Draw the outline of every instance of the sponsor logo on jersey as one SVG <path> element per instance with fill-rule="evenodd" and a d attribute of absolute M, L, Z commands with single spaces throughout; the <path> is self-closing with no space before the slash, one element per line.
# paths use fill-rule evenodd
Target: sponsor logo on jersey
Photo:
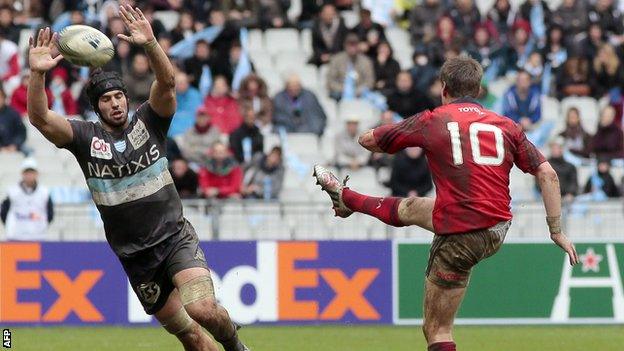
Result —
<path fill-rule="evenodd" d="M 106 143 L 105 141 L 94 136 L 91 143 L 90 148 L 90 153 L 91 157 L 109 160 L 112 159 L 112 152 L 111 148 L 110 143 Z"/>
<path fill-rule="evenodd" d="M 136 155 L 133 160 L 125 164 L 110 165 L 91 162 L 87 162 L 87 168 L 88 178 L 94 177 L 101 178 L 120 178 L 132 175 L 141 171 L 142 170 L 147 168 L 160 158 L 161 154 L 156 144 L 152 144 L 149 149 L 149 151 Z"/>
<path fill-rule="evenodd" d="M 142 120 L 138 120 L 132 130 L 128 135 L 128 138 L 134 149 L 138 149 L 147 142 L 150 136 L 148 130 Z"/>
<path fill-rule="evenodd" d="M 476 113 L 480 115 L 485 115 L 485 113 L 478 108 L 476 107 L 460 107 L 458 108 L 459 112 L 463 112 L 466 113 L 471 112 Z"/>
<path fill-rule="evenodd" d="M 144 283 L 138 286 L 137 290 L 140 297 L 145 303 L 150 304 L 154 304 L 157 300 L 160 294 L 160 287 L 154 282 L 150 282 L 148 283 Z"/>

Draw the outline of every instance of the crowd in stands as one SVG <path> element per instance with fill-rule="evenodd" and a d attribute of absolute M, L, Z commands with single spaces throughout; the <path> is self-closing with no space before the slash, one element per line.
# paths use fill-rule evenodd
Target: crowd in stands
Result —
<path fill-rule="evenodd" d="M 150 21 L 159 42 L 175 63 L 177 110 L 170 127 L 170 166 L 177 188 L 183 198 L 279 198 L 288 165 L 287 151 L 276 145 L 265 145 L 267 137 L 276 133 L 308 133 L 335 140 L 334 166 L 354 171 L 363 167 L 384 168 L 391 170 L 383 182 L 395 196 L 428 195 L 433 187 L 422 149 L 412 147 L 393 156 L 369 153 L 357 144 L 357 135 L 367 127 L 356 113 L 343 118 L 344 128 L 327 134 L 328 117 L 322 101 L 328 98 L 338 102 L 363 99 L 379 112 L 378 124 L 392 123 L 440 105 L 441 84 L 437 73 L 445 59 L 462 54 L 470 55 L 481 63 L 485 72 L 480 103 L 519 123 L 533 142 L 548 149 L 549 159 L 561 177 L 562 195 L 569 199 L 586 192 L 594 198 L 619 197 L 621 180 L 611 177 L 610 167 L 624 159 L 624 134 L 622 130 L 624 67 L 624 19 L 620 11 L 624 5 L 614 0 L 565 0 L 553 7 L 543 0 L 526 0 L 517 8 L 507 0 L 496 0 L 491 9 L 481 12 L 473 0 L 374 1 L 370 0 L 301 1 L 298 17 L 289 16 L 291 0 L 233 1 L 156 0 L 126 1 L 140 7 Z M 103 68 L 121 73 L 127 85 L 131 111 L 148 98 L 153 75 L 144 52 L 115 37 L 125 29 L 117 11 L 117 1 L 37 0 L 24 1 L 0 0 L 0 74 L 4 86 L 0 93 L 0 152 L 29 152 L 25 145 L 26 88 L 29 73 L 18 47 L 21 30 L 51 24 L 56 31 L 70 24 L 90 24 L 108 34 L 117 49 L 114 58 Z M 309 89 L 296 70 L 283 77 L 283 90 L 271 95 L 266 78 L 256 71 L 253 54 L 244 44 L 248 29 L 292 28 L 311 31 L 312 53 L 307 63 L 323 69 L 326 84 L 320 89 Z M 97 119 L 82 88 L 89 71 L 62 61 L 58 68 L 49 73 L 46 92 L 51 110 L 92 120 Z M 545 120 L 543 102 L 545 97 L 561 100 L 570 97 L 590 97 L 600 102 L 600 117 L 593 135 L 588 132 L 579 108 L 571 107 L 558 116 Z M 412 62 L 407 70 L 394 56 L 395 49 L 385 33 L 392 28 L 404 28 L 413 47 Z M 158 10 L 179 12 L 179 22 L 170 30 L 154 15 Z M 513 82 L 499 97 L 491 94 L 489 85 L 501 80 Z M 589 179 L 576 179 L 578 165 L 597 165 Z M 359 15 L 355 26 L 348 26 L 342 15 L 346 11 Z M 564 120 L 563 129 L 556 131 L 552 118 Z"/>

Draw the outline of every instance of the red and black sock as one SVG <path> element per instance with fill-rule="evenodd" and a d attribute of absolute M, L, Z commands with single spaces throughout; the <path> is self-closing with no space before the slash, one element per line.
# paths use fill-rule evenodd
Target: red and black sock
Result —
<path fill-rule="evenodd" d="M 454 342 L 450 341 L 448 342 L 440 342 L 432 344 L 428 346 L 428 351 L 456 351 L 456 345 Z"/>
<path fill-rule="evenodd" d="M 360 194 L 347 188 L 344 188 L 342 194 L 342 198 L 346 206 L 353 211 L 370 215 L 377 218 L 387 224 L 397 227 L 401 227 L 405 225 L 399 219 L 398 209 L 400 202 L 404 198 L 392 197 L 373 197 Z"/>

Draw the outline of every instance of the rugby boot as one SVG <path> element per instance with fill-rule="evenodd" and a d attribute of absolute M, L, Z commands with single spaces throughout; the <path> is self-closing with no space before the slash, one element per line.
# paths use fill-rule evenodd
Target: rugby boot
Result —
<path fill-rule="evenodd" d="M 344 203 L 342 197 L 342 192 L 349 178 L 347 175 L 341 184 L 339 180 L 332 172 L 320 165 L 315 165 L 313 176 L 317 179 L 317 184 L 321 186 L 321 189 L 327 193 L 332 201 L 333 209 L 335 212 L 335 216 L 346 218 L 350 216 L 353 212 Z"/>

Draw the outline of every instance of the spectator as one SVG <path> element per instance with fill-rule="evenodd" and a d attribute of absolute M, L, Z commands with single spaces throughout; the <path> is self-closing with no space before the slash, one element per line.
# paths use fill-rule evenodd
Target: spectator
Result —
<path fill-rule="evenodd" d="M 210 12 L 209 21 L 210 26 L 216 26 L 222 28 L 218 35 L 211 43 L 212 52 L 216 62 L 222 62 L 227 60 L 232 46 L 235 44 L 240 37 L 240 28 L 234 21 L 226 21 L 224 13 L 217 8 L 213 8 Z"/>
<path fill-rule="evenodd" d="M 53 203 L 47 188 L 38 183 L 38 177 L 37 164 L 34 159 L 25 159 L 22 165 L 22 178 L 19 183 L 9 188 L 7 192 L 7 197 L 0 206 L 0 216 L 6 228 L 6 236 L 9 240 L 32 241 L 38 241 L 45 240 L 47 235 L 47 227 L 54 217 L 54 212 Z"/>
<path fill-rule="evenodd" d="M 549 143 L 550 153 L 549 162 L 557 174 L 559 179 L 561 195 L 563 201 L 570 203 L 578 193 L 578 187 L 577 171 L 575 166 L 564 159 L 563 154 L 563 150 L 564 142 L 563 138 L 560 137 L 553 140 Z"/>
<path fill-rule="evenodd" d="M 391 111 L 396 112 L 401 118 L 406 118 L 425 110 L 434 108 L 433 104 L 424 93 L 420 92 L 413 85 L 412 75 L 407 71 L 401 71 L 396 78 L 396 87 L 388 97 L 388 107 Z"/>
<path fill-rule="evenodd" d="M 3 89 L 0 86 L 0 152 L 14 152 L 22 150 L 26 137 L 26 128 L 18 112 L 10 106 L 6 105 L 6 96 Z"/>
<path fill-rule="evenodd" d="M 463 33 L 467 38 L 473 37 L 475 26 L 481 21 L 481 16 L 479 11 L 473 0 L 455 0 L 455 4 L 450 8 L 447 14 L 453 21 L 458 32 Z"/>
<path fill-rule="evenodd" d="M 21 68 L 19 59 L 20 55 L 17 44 L 10 40 L 5 38 L 5 33 L 0 29 L 0 80 L 4 86 L 8 91 L 12 91 L 19 83 L 20 72 Z"/>
<path fill-rule="evenodd" d="M 370 16 L 374 22 L 379 24 L 385 27 L 392 27 L 394 24 L 394 17 L 396 13 L 395 4 L 395 0 L 361 0 L 361 7 L 370 11 Z"/>
<path fill-rule="evenodd" d="M 411 36 L 411 41 L 412 45 L 416 46 L 420 44 L 425 44 L 433 40 L 436 35 L 437 22 L 441 18 L 445 11 L 444 6 L 440 0 L 426 0 L 413 8 L 410 15 L 410 24 L 409 29 Z"/>
<path fill-rule="evenodd" d="M 193 170 L 189 168 L 188 163 L 183 157 L 174 159 L 170 168 L 170 172 L 172 176 L 174 184 L 181 199 L 190 199 L 197 198 L 198 180 L 198 176 Z"/>
<path fill-rule="evenodd" d="M 183 61 L 183 69 L 189 76 L 189 81 L 193 87 L 199 89 L 200 79 L 205 67 L 218 67 L 214 63 L 214 61 L 211 57 L 211 52 L 209 43 L 204 40 L 198 40 L 195 45 L 195 48 L 193 56 Z"/>
<path fill-rule="evenodd" d="M 550 28 L 557 25 L 552 23 L 552 11 L 551 11 L 547 1 L 543 0 L 526 0 L 520 7 L 518 17 L 526 21 L 531 21 L 531 12 L 535 12 L 536 9 L 538 9 L 543 13 L 544 25 L 548 28 Z"/>
<path fill-rule="evenodd" d="M 600 25 L 604 34 L 612 40 L 620 44 L 622 43 L 622 34 L 624 34 L 624 20 L 620 11 L 616 7 L 613 0 L 597 0 L 590 8 L 588 14 L 588 20 L 592 23 L 596 23 Z"/>
<path fill-rule="evenodd" d="M 418 197 L 426 196 L 433 188 L 431 176 L 422 148 L 418 147 L 410 147 L 400 151 L 396 154 L 393 162 L 391 176 L 388 185 L 392 192 L 392 196 L 403 197 Z"/>
<path fill-rule="evenodd" d="M 266 82 L 256 74 L 249 74 L 241 83 L 238 101 L 240 107 L 247 106 L 252 108 L 257 118 L 256 123 L 263 125 L 272 124 L 273 108 L 272 101 L 268 95 Z"/>
<path fill-rule="evenodd" d="M 567 50 L 562 41 L 563 39 L 563 33 L 561 27 L 557 26 L 553 26 L 548 31 L 546 44 L 542 51 L 542 55 L 544 59 L 545 66 L 549 67 L 552 76 L 557 77 L 563 64 L 567 59 Z M 549 84 L 548 91 L 543 92 L 547 95 L 550 91 L 550 86 Z"/>
<path fill-rule="evenodd" d="M 236 161 L 231 155 L 225 144 L 216 141 L 211 147 L 208 161 L 205 166 L 200 169 L 199 174 L 199 185 L 203 196 L 210 199 L 217 198 L 223 199 L 226 198 L 241 198 L 240 194 L 242 178 L 242 172 L 241 168 Z"/>
<path fill-rule="evenodd" d="M 392 50 L 388 42 L 381 42 L 377 48 L 377 55 L 373 58 L 374 72 L 376 78 L 375 89 L 386 95 L 390 93 L 393 89 L 395 80 L 401 69 L 399 63 L 394 59 Z"/>
<path fill-rule="evenodd" d="M 49 85 L 49 89 L 53 97 L 52 110 L 61 115 L 66 116 L 77 115 L 79 111 L 77 102 L 66 83 L 69 79 L 67 71 L 61 67 L 57 67 L 51 71 L 51 80 Z"/>
<path fill-rule="evenodd" d="M 312 32 L 312 37 L 313 55 L 309 62 L 318 66 L 329 63 L 332 55 L 342 51 L 344 40 L 348 32 L 343 20 L 336 11 L 336 6 L 330 3 L 325 3 L 322 7 L 318 18 L 314 22 Z"/>
<path fill-rule="evenodd" d="M 611 168 L 611 164 L 609 159 L 599 159 L 599 160 L 595 174 L 594 172 L 587 181 L 584 188 L 584 193 L 590 193 L 601 192 L 601 194 L 598 198 L 604 197 L 613 198 L 619 198 L 621 195 L 619 187 L 616 184 L 613 177 L 610 172 Z"/>
<path fill-rule="evenodd" d="M 188 130 L 192 128 L 195 123 L 195 115 L 198 109 L 202 104 L 202 99 L 201 95 L 197 89 L 189 85 L 188 77 L 184 72 L 179 72 L 175 74 L 176 90 L 176 97 L 177 105 L 175 114 L 172 119 L 168 134 L 171 137 L 175 137 L 186 132 Z"/>
<path fill-rule="evenodd" d="M 175 28 L 172 29 L 170 33 L 172 39 L 172 43 L 175 44 L 178 42 L 188 38 L 193 35 L 195 31 L 194 28 L 195 23 L 194 14 L 189 11 L 181 11 L 178 22 Z"/>
<path fill-rule="evenodd" d="M 368 55 L 372 59 L 376 56 L 379 43 L 387 40 L 384 32 L 384 28 L 378 23 L 373 22 L 370 10 L 363 8 L 360 11 L 360 22 L 350 31 L 357 35 L 360 41 L 360 51 Z"/>
<path fill-rule="evenodd" d="M 498 76 L 499 65 L 496 61 L 498 57 L 502 54 L 501 47 L 491 37 L 489 29 L 486 25 L 477 25 L 476 29 L 475 29 L 473 41 L 467 46 L 467 50 L 468 54 L 482 65 L 488 79 L 491 80 Z M 493 70 L 491 73 L 487 74 L 488 69 Z"/>
<path fill-rule="evenodd" d="M 242 118 L 239 110 L 239 106 L 234 98 L 230 96 L 229 86 L 225 77 L 221 76 L 216 76 L 214 80 L 211 93 L 205 98 L 204 105 L 206 106 L 208 114 L 212 117 L 212 123 L 220 129 L 222 133 L 229 135 L 231 133 L 240 126 L 242 122 Z"/>
<path fill-rule="evenodd" d="M 221 9 L 224 13 L 229 21 L 236 23 L 239 27 L 255 28 L 259 26 L 260 4 L 258 1 L 250 0 L 226 0 L 220 2 Z"/>
<path fill-rule="evenodd" d="M 176 138 L 178 146 L 184 158 L 190 162 L 202 165 L 206 163 L 207 151 L 209 150 L 210 146 L 221 139 L 221 133 L 218 127 L 212 124 L 211 119 L 212 119 L 205 106 L 201 105 L 197 110 L 196 114 L 196 118 L 192 127 Z"/>
<path fill-rule="evenodd" d="M 327 118 L 323 109 L 314 93 L 302 87 L 299 75 L 293 74 L 287 78 L 285 89 L 276 95 L 274 99 L 274 111 L 273 118 L 276 128 L 285 128 L 287 133 L 314 133 L 320 136 L 323 134 L 326 124 Z"/>
<path fill-rule="evenodd" d="M 533 85 L 540 86 L 543 77 L 544 69 L 542 54 L 538 51 L 534 51 L 529 55 L 528 59 L 523 68 L 529 74 L 531 78 L 531 82 Z"/>
<path fill-rule="evenodd" d="M 299 16 L 298 21 L 299 29 L 313 29 L 314 21 L 318 16 L 324 3 L 326 2 L 318 0 L 312 1 L 301 1 L 301 12 Z"/>
<path fill-rule="evenodd" d="M 581 123 L 580 112 L 576 107 L 570 107 L 566 114 L 566 122 L 565 129 L 559 134 L 564 140 L 564 145 L 566 150 L 577 156 L 586 158 L 589 157 L 592 137 L 583 128 Z"/>
<path fill-rule="evenodd" d="M 479 95 L 477 100 L 481 105 L 487 109 L 492 110 L 497 108 L 497 103 L 498 97 L 493 94 L 489 91 L 488 84 L 484 79 L 481 83 L 481 87 Z"/>
<path fill-rule="evenodd" d="M 488 11 L 487 16 L 488 27 L 491 27 L 495 31 L 493 37 L 498 44 L 507 42 L 508 29 L 512 27 L 514 21 L 516 16 L 516 10 L 511 7 L 509 0 L 496 0 L 493 7 Z M 529 1 L 525 2 L 529 4 Z"/>
<path fill-rule="evenodd" d="M 115 46 L 115 53 L 112 59 L 105 65 L 103 69 L 107 71 L 115 71 L 119 73 L 122 77 L 128 75 L 131 70 L 131 59 L 132 49 L 130 45 L 127 41 L 122 40 Z"/>
<path fill-rule="evenodd" d="M 369 152 L 358 144 L 358 137 L 360 133 L 359 126 L 359 117 L 352 115 L 346 119 L 346 128 L 336 136 L 335 151 L 335 162 L 337 167 L 346 167 L 354 171 L 366 165 L 368 160 Z"/>
<path fill-rule="evenodd" d="M 556 83 L 557 87 L 557 96 L 561 99 L 570 96 L 591 96 L 595 90 L 595 81 L 594 77 L 590 75 L 590 68 L 588 60 L 582 57 L 570 57 L 564 64 Z"/>
<path fill-rule="evenodd" d="M 450 50 L 459 50 L 463 45 L 464 37 L 462 32 L 458 31 L 455 24 L 451 18 L 447 16 L 442 16 L 437 23 L 437 29 L 436 36 L 432 41 L 427 44 L 427 52 L 430 60 L 435 67 L 441 67 L 446 58 L 446 53 Z"/>
<path fill-rule="evenodd" d="M 361 97 L 363 93 L 370 91 L 373 87 L 375 83 L 374 70 L 372 62 L 369 58 L 359 52 L 357 35 L 349 34 L 345 40 L 345 51 L 342 52 L 332 57 L 327 74 L 327 84 L 330 96 L 334 99 L 340 101 L 343 97 L 348 98 Z"/>
<path fill-rule="evenodd" d="M 262 153 L 264 149 L 264 137 L 256 123 L 256 116 L 252 108 L 248 106 L 242 108 L 243 122 L 238 129 L 236 129 L 229 137 L 230 147 L 239 163 L 249 163 L 256 153 Z"/>
<path fill-rule="evenodd" d="M 422 92 L 427 91 L 433 79 L 437 77 L 438 73 L 437 69 L 433 65 L 430 60 L 425 49 L 423 48 L 419 48 L 414 51 L 413 58 L 414 64 L 409 71 L 412 76 L 413 81 L 416 89 Z"/>
<path fill-rule="evenodd" d="M 520 124 L 525 131 L 532 129 L 533 124 L 537 123 L 541 118 L 541 104 L 539 87 L 531 84 L 531 76 L 525 71 L 519 71 L 516 78 L 516 84 L 508 89 L 503 98 L 503 115 L 511 119 L 515 122 Z"/>
<path fill-rule="evenodd" d="M 624 134 L 621 128 L 615 124 L 615 109 L 611 106 L 607 106 L 602 109 L 600 116 L 598 128 L 596 133 L 592 139 L 592 152 L 597 158 L 610 160 L 611 159 L 624 157 Z"/>
<path fill-rule="evenodd" d="M 24 118 L 27 114 L 27 89 L 30 77 L 30 71 L 26 70 L 21 73 L 21 81 L 19 85 L 13 92 L 11 97 L 10 106 L 14 109 Z M 47 96 L 48 104 L 48 108 L 52 109 L 53 101 L 53 96 L 49 88 L 46 87 L 45 90 Z"/>
<path fill-rule="evenodd" d="M 147 56 L 142 53 L 136 53 L 132 60 L 132 66 L 129 76 L 124 76 L 127 87 L 127 95 L 129 98 L 129 110 L 135 110 L 142 103 L 148 100 L 149 98 L 151 87 L 154 80 L 153 74 L 150 72 L 150 68 Z"/>
<path fill-rule="evenodd" d="M 14 10 L 12 6 L 6 4 L 1 6 L 0 7 L 0 32 L 3 32 L 6 39 L 11 41 L 16 44 L 19 44 L 20 33 L 22 29 L 27 28 L 23 25 L 19 25 L 15 23 L 14 18 Z"/>
<path fill-rule="evenodd" d="M 255 156 L 250 166 L 246 171 L 244 175 L 242 193 L 245 198 L 266 199 L 264 200 L 274 199 L 278 199 L 282 188 L 285 171 L 282 158 L 282 148 L 275 145 L 268 155 L 258 154 Z"/>
<path fill-rule="evenodd" d="M 601 26 L 597 23 L 591 23 L 587 32 L 587 37 L 581 40 L 580 42 L 578 51 L 589 61 L 593 61 L 597 54 L 598 50 L 605 42 L 605 37 Z"/>
<path fill-rule="evenodd" d="M 290 0 L 263 0 L 259 1 L 260 5 L 260 25 L 262 29 L 273 28 L 283 28 L 289 26 L 289 23 L 287 15 L 288 8 L 290 7 Z"/>
<path fill-rule="evenodd" d="M 563 28 L 563 31 L 566 36 L 566 42 L 571 44 L 575 36 L 587 30 L 587 10 L 585 6 L 585 2 L 581 0 L 563 0 L 563 1 L 557 10 L 553 14 L 552 21 Z"/>
<path fill-rule="evenodd" d="M 529 22 L 522 19 L 520 19 L 515 21 L 515 22 L 511 29 L 511 36 L 505 48 L 505 56 L 500 70 L 500 74 L 504 74 L 511 71 L 512 72 L 523 68 L 529 56 L 533 50 L 532 40 L 530 40 L 531 36 L 531 26 Z"/>
<path fill-rule="evenodd" d="M 211 68 L 213 75 L 222 75 L 226 78 L 229 85 L 232 86 L 234 76 L 237 69 L 241 61 L 242 53 L 243 55 L 242 48 L 240 42 L 236 41 L 232 43 L 232 45 L 229 50 L 229 54 L 226 58 L 226 60 L 220 59 L 215 61 Z M 252 67 L 253 70 L 253 65 L 254 64 L 250 63 Z"/>
<path fill-rule="evenodd" d="M 441 97 L 442 89 L 442 83 L 439 77 L 434 77 L 429 83 L 428 87 L 427 88 L 427 96 L 434 106 L 434 108 L 442 105 Z"/>
<path fill-rule="evenodd" d="M 173 159 L 182 158 L 182 155 L 180 150 L 175 140 L 172 138 L 167 137 L 166 142 L 166 154 L 168 159 Z"/>
<path fill-rule="evenodd" d="M 617 55 L 613 46 L 609 44 L 603 44 L 600 47 L 592 65 L 593 70 L 592 74 L 595 78 L 596 82 L 594 94 L 595 98 L 599 99 L 613 89 L 620 86 L 624 83 L 624 70 L 620 60 Z"/>

